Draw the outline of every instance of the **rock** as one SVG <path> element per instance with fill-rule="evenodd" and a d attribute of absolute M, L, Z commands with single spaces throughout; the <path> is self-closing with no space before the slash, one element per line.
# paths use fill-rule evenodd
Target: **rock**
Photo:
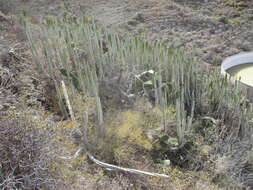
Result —
<path fill-rule="evenodd" d="M 170 166 L 171 162 L 171 161 L 167 159 L 168 160 L 164 160 L 162 161 L 164 165 L 169 166 Z"/>

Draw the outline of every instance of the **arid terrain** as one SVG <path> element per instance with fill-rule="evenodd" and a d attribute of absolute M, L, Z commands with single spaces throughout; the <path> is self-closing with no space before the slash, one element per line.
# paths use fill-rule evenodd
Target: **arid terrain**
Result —
<path fill-rule="evenodd" d="M 138 130 L 133 126 L 144 125 L 154 125 L 159 130 L 160 124 L 156 124 L 162 114 L 151 103 L 141 98 L 128 110 L 124 107 L 119 110 L 110 107 L 110 97 L 119 96 L 113 91 L 118 87 L 114 84 L 108 86 L 112 92 L 107 95 L 108 88 L 103 95 L 109 97 L 103 108 L 107 110 L 105 125 L 115 126 L 119 125 L 125 133 L 124 125 L 130 125 L 136 132 L 136 137 L 119 136 L 123 139 L 127 139 L 136 142 L 137 147 L 124 141 L 116 148 L 112 145 L 108 145 L 109 138 L 105 138 L 105 142 L 99 144 L 97 149 L 92 147 L 90 151 L 101 160 L 115 164 L 121 164 L 131 168 L 135 168 L 146 171 L 151 169 L 161 173 L 168 173 L 172 176 L 169 180 L 128 174 L 104 169 L 91 162 L 85 154 L 74 160 L 62 159 L 63 155 L 74 155 L 81 143 L 74 138 L 75 128 L 84 120 L 80 114 L 84 112 L 83 106 L 89 108 L 88 115 L 92 122 L 95 116 L 93 102 L 79 100 L 81 96 L 77 95 L 72 103 L 78 120 L 74 122 L 64 118 L 60 111 L 53 81 L 43 75 L 39 72 L 32 56 L 22 19 L 22 13 L 34 26 L 35 37 L 38 28 L 45 23 L 46 18 L 68 16 L 76 18 L 84 16 L 89 20 L 118 34 L 124 39 L 124 35 L 140 36 L 152 45 L 159 41 L 167 47 L 182 48 L 197 60 L 203 72 L 209 72 L 213 69 L 218 69 L 224 59 L 229 56 L 240 52 L 253 51 L 253 1 L 249 0 L 97 0 L 8 0 L 0 0 L 0 124 L 7 128 L 11 125 L 26 126 L 27 122 L 32 124 L 47 137 L 45 142 L 51 145 L 42 154 L 48 154 L 48 157 L 39 156 L 35 158 L 42 158 L 48 162 L 50 166 L 42 176 L 49 175 L 46 181 L 42 183 L 35 180 L 34 183 L 40 183 L 40 187 L 31 186 L 35 189 L 85 189 L 89 190 L 98 189 L 180 189 L 184 190 L 191 189 L 253 189 L 253 167 L 252 138 L 246 142 L 236 141 L 238 149 L 232 151 L 231 155 L 218 153 L 216 145 L 202 143 L 203 136 L 199 135 L 200 148 L 201 152 L 196 154 L 201 163 L 198 169 L 192 170 L 190 166 L 185 167 L 181 162 L 176 168 L 151 162 L 157 152 L 149 149 L 150 143 L 138 135 Z M 239 168 L 240 163 L 233 162 L 234 154 L 245 156 L 251 150 L 252 161 L 246 160 L 243 166 Z M 222 134 L 225 121 L 211 118 L 211 122 L 221 128 L 210 132 Z M 247 180 L 242 183 L 234 170 L 243 171 L 247 169 Z M 0 162 L 0 176 L 4 165 Z M 2 189 L 6 190 L 13 189 L 11 185 Z M 5 187 L 2 182 L 0 177 L 0 188 Z M 7 133 L 0 131 L 0 136 Z M 11 117 L 11 123 L 7 120 Z M 153 141 L 151 146 L 155 146 Z M 196 152 L 191 152 L 193 156 Z M 111 158 L 110 154 L 115 154 Z M 174 158 L 169 158 L 172 162 Z M 210 126 L 209 116 L 208 121 Z"/>

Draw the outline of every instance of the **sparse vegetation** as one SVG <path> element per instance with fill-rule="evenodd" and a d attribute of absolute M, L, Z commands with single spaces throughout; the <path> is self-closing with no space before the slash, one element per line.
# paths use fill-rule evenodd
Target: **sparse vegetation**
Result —
<path fill-rule="evenodd" d="M 252 128 L 249 121 L 252 116 L 250 107 L 244 101 L 245 93 L 236 83 L 233 87 L 229 82 L 229 78 L 220 76 L 218 72 L 214 70 L 208 73 L 202 73 L 199 69 L 198 61 L 189 54 L 184 53 L 183 49 L 167 48 L 158 42 L 152 46 L 141 38 L 127 36 L 123 38 L 95 24 L 87 22 L 85 18 L 74 18 L 66 16 L 62 19 L 56 18 L 47 18 L 44 25 L 41 29 L 40 40 L 34 39 L 32 33 L 32 27 L 31 23 L 26 23 L 28 37 L 34 58 L 40 68 L 54 81 L 59 97 L 62 97 L 59 85 L 60 80 L 66 80 L 72 96 L 81 91 L 87 97 L 94 98 L 97 106 L 97 121 L 95 125 L 96 136 L 106 137 L 104 119 L 108 112 L 103 108 L 107 103 L 100 91 L 104 92 L 102 84 L 106 86 L 115 78 L 119 79 L 114 81 L 119 83 L 116 89 L 121 97 L 125 96 L 128 103 L 130 97 L 144 96 L 155 106 L 163 111 L 162 124 L 165 131 L 174 131 L 171 135 L 177 138 L 177 142 L 170 136 L 167 141 L 174 145 L 174 152 L 168 149 L 170 154 L 163 152 L 172 160 L 176 157 L 181 157 L 190 164 L 192 162 L 196 164 L 196 160 L 189 160 L 187 149 L 193 153 L 197 143 L 192 124 L 202 117 L 207 115 L 220 120 L 226 127 L 220 130 L 216 125 L 216 141 L 212 145 L 225 147 L 223 143 L 232 142 L 242 138 L 249 138 Z M 148 140 L 143 139 L 142 123 L 135 123 L 138 112 L 130 121 L 123 125 L 115 126 L 115 135 L 121 141 L 126 140 L 130 143 L 150 149 L 152 147 Z M 171 129 L 167 122 L 171 118 L 165 113 L 169 106 L 175 108 L 175 128 Z M 123 152 L 109 140 L 107 142 L 117 155 L 118 159 Z M 149 70 L 150 79 L 143 82 L 138 75 Z M 141 85 L 134 85 L 138 80 L 142 81 Z M 119 81 L 126 80 L 123 87 Z M 124 115 L 122 119 L 127 119 L 129 115 Z M 179 164 L 181 167 L 186 164 Z M 128 106 L 132 107 L 131 102 Z"/>
<path fill-rule="evenodd" d="M 44 129 L 39 129 L 34 123 L 35 121 L 26 116 L 16 116 L 15 113 L 0 119 L 1 124 L 0 133 L 1 142 L 0 149 L 0 188 L 4 190 L 15 189 L 30 189 L 47 188 L 55 186 L 55 181 L 50 176 L 48 169 L 49 158 L 47 156 L 48 151 L 48 147 L 49 133 Z M 43 125 L 41 122 L 39 125 Z"/>
<path fill-rule="evenodd" d="M 175 1 L 165 1 L 133 2 L 109 1 L 102 5 L 100 1 L 80 4 L 81 10 L 77 10 L 77 0 L 60 2 L 56 1 L 48 3 L 46 10 L 43 9 L 44 1 L 22 1 L 22 6 L 16 8 L 18 1 L 12 0 L 6 4 L 0 0 L 0 26 L 4 41 L 15 33 L 15 40 L 22 41 L 3 51 L 0 43 L 0 121 L 2 125 L 0 129 L 0 189 L 7 189 L 160 189 L 251 189 L 253 180 L 252 137 L 253 131 L 252 116 L 252 101 L 247 99 L 247 92 L 237 83 L 232 84 L 227 76 L 221 76 L 219 70 L 211 65 L 219 65 L 223 57 L 235 53 L 238 49 L 250 50 L 251 44 L 245 45 L 240 41 L 232 45 L 230 37 L 235 35 L 240 39 L 244 39 L 242 29 L 236 29 L 237 24 L 243 27 L 250 25 L 250 9 L 252 5 L 251 1 L 231 0 L 215 0 L 211 2 Z M 43 15 L 29 16 L 25 14 L 21 21 L 24 26 L 27 38 L 20 38 L 16 29 L 18 18 L 11 16 L 27 6 L 43 8 L 37 11 Z M 117 169 L 97 166 L 91 156 L 101 161 L 127 168 L 168 175 L 170 178 L 160 178 L 124 172 Z M 27 115 L 23 113 L 28 107 L 33 111 Z M 244 41 L 252 41 L 248 34 Z M 226 43 L 222 43 L 223 36 L 227 36 Z M 99 15 L 93 18 L 89 11 Z M 30 50 L 26 52 L 28 43 Z M 90 6 L 96 8 L 91 11 Z M 232 51 L 232 47 L 238 48 Z"/>

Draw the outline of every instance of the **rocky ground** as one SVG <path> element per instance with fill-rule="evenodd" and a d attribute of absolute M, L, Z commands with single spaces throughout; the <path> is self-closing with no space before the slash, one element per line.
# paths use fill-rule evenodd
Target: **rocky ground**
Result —
<path fill-rule="evenodd" d="M 34 116 L 42 118 L 53 123 L 60 118 L 48 110 L 52 96 L 47 96 L 50 92 L 48 81 L 41 81 L 30 58 L 30 54 L 28 50 L 25 33 L 19 21 L 19 15 L 24 9 L 27 13 L 31 21 L 38 24 L 49 14 L 54 15 L 60 15 L 64 6 L 71 14 L 79 16 L 80 12 L 80 6 L 85 12 L 86 16 L 95 18 L 96 22 L 111 28 L 117 32 L 122 33 L 130 33 L 134 35 L 142 35 L 151 43 L 159 40 L 163 41 L 166 45 L 178 47 L 184 47 L 199 58 L 204 68 L 208 68 L 212 65 L 219 66 L 225 57 L 244 51 L 253 51 L 253 2 L 249 0 L 190 0 L 117 0 L 71 0 L 64 3 L 59 0 L 13 0 L 6 4 L 5 0 L 0 0 L 0 95 L 0 117 L 2 117 L 9 111 L 19 109 L 32 110 Z M 117 189 L 123 185 L 118 182 L 127 183 L 126 188 L 131 189 L 131 184 L 134 180 L 127 181 L 121 174 L 117 175 L 113 180 L 106 177 L 100 178 L 102 174 L 101 170 L 97 170 L 92 173 L 96 176 L 92 184 L 88 179 L 93 178 L 81 175 L 81 169 L 92 170 L 93 166 L 86 168 L 78 162 L 73 163 L 60 163 L 68 166 L 64 169 L 70 176 L 72 184 L 68 184 L 65 189 L 81 189 L 85 187 L 89 189 L 112 188 Z M 216 185 L 205 184 L 202 180 L 195 180 L 196 189 L 217 189 Z M 192 187 L 191 183 L 183 187 L 174 183 L 180 183 L 180 180 L 191 180 L 193 177 L 185 177 L 172 183 L 170 188 L 175 189 L 186 189 Z M 66 137 L 67 140 L 60 140 L 61 143 L 71 147 L 74 151 L 76 147 L 68 142 L 70 137 Z M 57 127 L 56 132 L 62 135 L 68 132 L 69 128 L 65 130 Z M 75 180 L 73 176 L 78 176 Z M 142 179 L 137 179 L 142 183 Z"/>
<path fill-rule="evenodd" d="M 185 47 L 196 52 L 198 56 L 203 62 L 214 65 L 220 65 L 223 59 L 227 56 L 243 51 L 250 51 L 253 47 L 251 42 L 253 41 L 252 34 L 252 2 L 248 1 L 242 1 L 237 4 L 229 1 L 220 0 L 202 1 L 197 1 L 112 1 L 95 1 L 84 3 L 87 7 L 87 12 L 92 9 L 99 23 L 135 33 L 136 34 L 143 34 L 149 41 L 161 40 L 167 44 L 172 44 L 177 47 Z"/>

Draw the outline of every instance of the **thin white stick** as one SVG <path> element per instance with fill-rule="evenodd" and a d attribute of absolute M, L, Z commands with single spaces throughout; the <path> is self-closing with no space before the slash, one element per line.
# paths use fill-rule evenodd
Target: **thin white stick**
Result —
<path fill-rule="evenodd" d="M 165 174 L 161 174 L 148 172 L 140 170 L 127 168 L 122 167 L 106 163 L 98 160 L 93 156 L 89 153 L 87 153 L 87 154 L 91 161 L 92 161 L 98 165 L 102 167 L 104 167 L 109 170 L 117 170 L 126 172 L 130 173 L 139 174 L 147 175 L 156 177 L 169 178 L 170 176 Z M 76 158 L 81 154 L 82 150 L 83 149 L 78 149 L 74 156 L 60 156 L 61 159 L 70 160 L 72 160 Z"/>
<path fill-rule="evenodd" d="M 138 174 L 142 174 L 151 176 L 158 177 L 169 178 L 170 176 L 165 174 L 161 174 L 148 172 L 140 170 L 133 169 L 120 167 L 115 165 L 110 164 L 102 162 L 96 159 L 90 154 L 88 153 L 89 158 L 94 162 L 99 165 L 108 169 L 114 170 L 118 170 L 130 173 Z"/>
<path fill-rule="evenodd" d="M 69 110 L 70 116 L 72 121 L 75 121 L 74 113 L 73 112 L 69 99 L 66 87 L 64 81 L 63 80 L 61 81 L 62 85 L 63 91 L 67 106 Z"/>

